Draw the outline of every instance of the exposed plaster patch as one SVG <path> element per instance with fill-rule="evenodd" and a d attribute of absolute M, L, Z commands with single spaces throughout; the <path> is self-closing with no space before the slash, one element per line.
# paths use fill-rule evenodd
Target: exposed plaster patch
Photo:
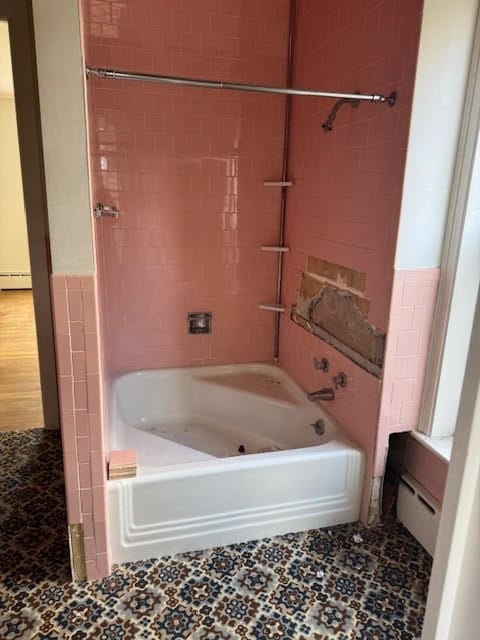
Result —
<path fill-rule="evenodd" d="M 370 324 L 363 313 L 359 308 L 354 297 L 351 293 L 330 287 L 325 287 L 318 297 L 312 300 L 310 308 L 310 321 L 332 335 L 338 340 L 352 348 L 372 363 L 381 366 L 383 362 L 385 343 L 385 336 Z"/>
<path fill-rule="evenodd" d="M 302 273 L 300 288 L 298 293 L 297 306 L 301 304 L 302 300 L 314 298 L 318 296 L 327 288 L 331 288 L 340 291 L 344 291 L 350 295 L 354 301 L 356 306 L 360 309 L 364 316 L 367 316 L 370 309 L 370 301 L 367 299 L 347 290 L 341 288 L 336 285 L 334 286 L 329 282 L 311 276 L 310 274 Z"/>
<path fill-rule="evenodd" d="M 333 285 L 322 277 L 313 277 L 309 274 L 303 272 L 296 305 L 292 311 L 292 319 L 297 323 L 341 352 L 360 366 L 376 376 L 381 376 L 385 348 L 385 334 L 368 322 L 368 315 L 370 308 L 370 301 L 363 296 Z M 318 266 L 313 258 L 309 258 L 309 266 L 325 273 L 334 274 L 331 263 L 327 263 L 327 268 L 322 270 L 322 265 Z M 364 288 L 365 281 L 358 272 L 353 271 L 348 281 Z M 337 266 L 336 275 L 343 281 L 351 271 L 344 267 Z"/>
<path fill-rule="evenodd" d="M 310 275 L 317 276 L 333 284 L 339 288 L 348 290 L 362 294 L 365 292 L 366 282 L 366 274 L 344 266 L 340 265 L 312 256 L 308 256 L 307 261 L 307 271 Z"/>

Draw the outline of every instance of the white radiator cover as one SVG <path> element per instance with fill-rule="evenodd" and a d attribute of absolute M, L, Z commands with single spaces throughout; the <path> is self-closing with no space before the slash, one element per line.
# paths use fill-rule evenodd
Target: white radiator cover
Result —
<path fill-rule="evenodd" d="M 8 273 L 2 272 L 0 275 L 0 290 L 9 289 L 32 289 L 31 273 L 19 272 Z"/>
<path fill-rule="evenodd" d="M 434 554 L 441 511 L 441 505 L 417 482 L 408 474 L 404 474 L 399 485 L 397 507 L 397 516 L 399 520 L 421 544 L 432 557 Z"/>

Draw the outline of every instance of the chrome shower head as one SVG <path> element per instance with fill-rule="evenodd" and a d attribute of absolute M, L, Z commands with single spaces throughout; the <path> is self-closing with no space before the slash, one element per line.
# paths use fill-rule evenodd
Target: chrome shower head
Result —
<path fill-rule="evenodd" d="M 333 123 L 337 115 L 338 110 L 343 104 L 350 103 L 353 108 L 359 107 L 360 100 L 349 98 L 342 98 L 336 102 L 334 106 L 330 112 L 326 121 L 321 125 L 323 129 L 326 133 L 332 131 L 333 127 Z"/>

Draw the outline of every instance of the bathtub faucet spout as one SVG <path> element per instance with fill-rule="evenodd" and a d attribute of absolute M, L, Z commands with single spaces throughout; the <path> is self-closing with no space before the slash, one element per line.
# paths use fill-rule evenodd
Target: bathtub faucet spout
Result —
<path fill-rule="evenodd" d="M 308 400 L 313 401 L 333 401 L 335 396 L 333 388 L 329 388 L 325 387 L 320 390 L 309 393 L 307 395 Z"/>

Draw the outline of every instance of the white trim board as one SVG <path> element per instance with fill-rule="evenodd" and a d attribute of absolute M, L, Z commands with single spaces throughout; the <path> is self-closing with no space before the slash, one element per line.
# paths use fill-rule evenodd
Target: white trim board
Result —
<path fill-rule="evenodd" d="M 468 341 L 472 326 L 476 294 L 480 281 L 480 148 L 479 141 L 480 119 L 480 20 L 477 19 L 455 165 L 444 239 L 438 295 L 432 327 L 432 332 L 419 425 L 419 431 L 433 437 L 445 437 L 453 435 L 467 357 Z"/>

